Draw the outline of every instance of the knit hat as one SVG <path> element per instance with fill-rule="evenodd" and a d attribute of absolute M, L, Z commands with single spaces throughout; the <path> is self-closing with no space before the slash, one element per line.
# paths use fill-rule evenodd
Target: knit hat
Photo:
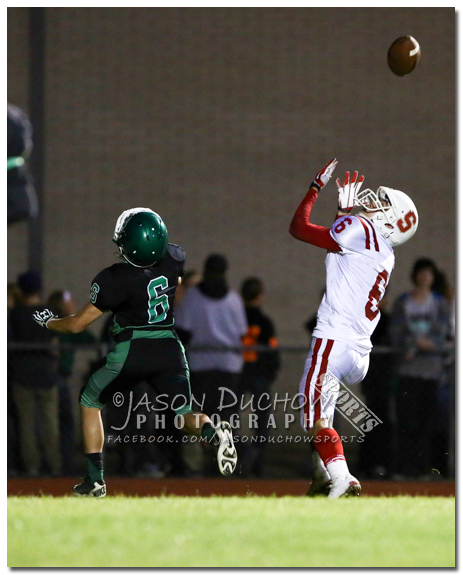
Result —
<path fill-rule="evenodd" d="M 18 277 L 17 283 L 22 292 L 25 296 L 34 295 L 32 294 L 40 293 L 42 289 L 42 281 L 41 276 L 38 271 L 33 270 L 29 270 L 21 274 Z"/>
<path fill-rule="evenodd" d="M 227 260 L 224 255 L 219 254 L 215 253 L 210 255 L 209 255 L 205 262 L 204 269 L 205 273 L 210 272 L 217 274 L 224 274 L 228 268 L 228 264 Z"/>

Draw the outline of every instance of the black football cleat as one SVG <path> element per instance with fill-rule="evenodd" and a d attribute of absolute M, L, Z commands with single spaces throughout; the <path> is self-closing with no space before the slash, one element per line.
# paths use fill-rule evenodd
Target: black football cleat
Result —
<path fill-rule="evenodd" d="M 332 480 L 328 477 L 323 477 L 315 476 L 313 479 L 308 491 L 307 494 L 308 497 L 328 496 L 330 492 L 332 485 Z"/>
<path fill-rule="evenodd" d="M 73 495 L 80 497 L 89 497 L 102 498 L 106 496 L 106 485 L 104 480 L 92 482 L 85 478 L 83 482 L 74 486 L 72 490 Z"/>

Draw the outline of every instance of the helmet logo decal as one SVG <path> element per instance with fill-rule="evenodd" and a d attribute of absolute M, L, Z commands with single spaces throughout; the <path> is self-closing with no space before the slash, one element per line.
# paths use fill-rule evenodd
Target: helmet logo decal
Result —
<path fill-rule="evenodd" d="M 410 210 L 405 216 L 405 217 L 398 220 L 397 225 L 397 226 L 402 233 L 404 233 L 409 230 L 410 230 L 413 224 L 417 222 L 417 217 L 414 211 Z"/>

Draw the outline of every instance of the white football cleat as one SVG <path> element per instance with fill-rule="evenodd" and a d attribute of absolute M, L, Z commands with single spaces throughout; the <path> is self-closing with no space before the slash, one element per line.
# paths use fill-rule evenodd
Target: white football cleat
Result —
<path fill-rule="evenodd" d="M 359 482 L 355 477 L 350 474 L 348 474 L 334 481 L 332 485 L 329 493 L 328 498 L 336 498 L 352 496 L 359 496 L 361 491 L 361 486 Z"/>
<path fill-rule="evenodd" d="M 218 445 L 217 460 L 221 474 L 227 476 L 233 473 L 237 464 L 237 452 L 233 440 L 232 430 L 230 424 L 227 422 L 221 422 L 215 429 L 219 441 Z"/>

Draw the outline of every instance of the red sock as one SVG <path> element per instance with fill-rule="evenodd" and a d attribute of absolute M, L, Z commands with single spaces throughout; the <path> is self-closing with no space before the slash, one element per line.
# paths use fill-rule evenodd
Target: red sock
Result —
<path fill-rule="evenodd" d="M 332 462 L 341 460 L 345 461 L 343 446 L 339 435 L 336 430 L 329 428 L 322 428 L 317 434 L 314 439 L 313 444 L 320 456 L 326 466 Z"/>

